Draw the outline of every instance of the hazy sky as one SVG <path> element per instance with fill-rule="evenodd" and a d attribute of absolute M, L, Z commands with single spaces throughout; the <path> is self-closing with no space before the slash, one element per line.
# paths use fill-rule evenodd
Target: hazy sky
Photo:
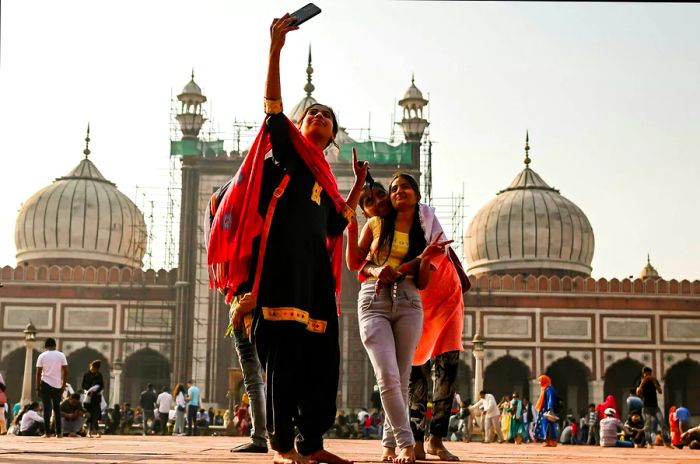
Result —
<path fill-rule="evenodd" d="M 595 233 L 594 277 L 622 277 L 639 274 L 648 253 L 663 277 L 694 280 L 700 277 L 700 206 L 700 129 L 700 4 L 640 4 L 411 2 L 380 0 L 316 0 L 324 12 L 290 35 L 283 53 L 282 78 L 284 104 L 290 109 L 303 95 L 308 45 L 313 47 L 315 98 L 332 105 L 354 137 L 370 124 L 373 138 L 389 138 L 395 101 L 402 97 L 414 72 L 416 85 L 429 97 L 430 136 L 434 143 L 434 195 L 445 196 L 464 189 L 468 220 L 521 170 L 525 130 L 530 130 L 532 168 L 586 213 Z M 81 160 L 87 121 L 91 122 L 91 158 L 105 176 L 141 205 L 148 190 L 159 203 L 168 183 L 171 98 L 189 81 L 191 68 L 212 105 L 207 107 L 214 129 L 231 134 L 234 119 L 261 121 L 263 88 L 271 18 L 302 5 L 305 1 L 189 1 L 123 0 L 119 2 L 3 0 L 1 13 L 0 98 L 0 265 L 15 265 L 14 226 L 18 208 L 30 195 L 72 169 Z"/>

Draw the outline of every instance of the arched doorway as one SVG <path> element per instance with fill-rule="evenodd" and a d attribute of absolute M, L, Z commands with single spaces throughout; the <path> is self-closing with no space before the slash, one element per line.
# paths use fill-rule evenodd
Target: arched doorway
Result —
<path fill-rule="evenodd" d="M 172 387 L 170 383 L 171 371 L 169 361 L 161 354 L 150 348 L 144 348 L 134 353 L 127 358 L 124 365 L 123 374 L 124 378 L 123 382 L 124 386 L 124 402 L 129 402 L 133 405 L 137 405 L 140 397 L 140 394 L 148 383 L 152 383 L 157 392 L 164 386 Z"/>
<path fill-rule="evenodd" d="M 26 348 L 18 348 L 9 353 L 0 363 L 0 369 L 6 384 L 6 393 L 10 408 L 21 399 L 24 374 L 24 369 L 26 352 Z M 36 362 L 40 352 L 33 349 L 31 380 L 31 393 L 34 399 L 38 401 L 41 400 L 36 397 L 35 370 Z"/>
<path fill-rule="evenodd" d="M 601 403 L 608 395 L 612 394 L 615 398 L 620 409 L 621 418 L 627 416 L 626 398 L 629 396 L 630 391 L 635 388 L 639 384 L 641 377 L 643 365 L 639 362 L 630 358 L 626 358 L 613 363 L 606 371 L 604 377 L 604 398 L 595 399 Z"/>
<path fill-rule="evenodd" d="M 691 412 L 696 413 L 700 410 L 700 363 L 690 359 L 686 359 L 675 364 L 667 370 L 664 384 L 665 406 L 667 410 L 672 405 L 678 406 L 682 405 L 688 408 Z"/>
<path fill-rule="evenodd" d="M 583 363 L 569 356 L 557 360 L 547 368 L 546 373 L 552 380 L 552 383 L 556 389 L 563 403 L 563 412 L 568 414 L 572 414 L 577 418 L 586 413 L 586 409 L 588 402 L 588 382 L 590 379 L 590 371 Z"/>
<path fill-rule="evenodd" d="M 89 365 L 93 360 L 101 360 L 101 366 L 100 371 L 102 374 L 105 386 L 103 396 L 108 403 L 110 396 L 110 367 L 108 362 L 104 355 L 94 349 L 87 347 L 83 347 L 70 354 L 67 358 L 68 362 L 68 381 L 76 392 L 82 389 L 82 383 L 83 375 L 88 371 Z"/>
<path fill-rule="evenodd" d="M 0 371 L 5 382 L 7 401 L 11 409 L 22 397 L 22 383 L 24 380 L 24 359 L 27 352 L 27 348 L 18 348 L 9 353 L 0 363 Z M 36 366 L 36 360 L 39 356 L 39 351 L 33 349 L 32 356 L 32 388 L 31 393 L 33 398 L 38 401 L 41 399 L 36 396 Z"/>
<path fill-rule="evenodd" d="M 456 392 L 460 394 L 460 396 L 465 403 L 470 404 L 474 401 L 473 382 L 473 378 L 471 368 L 464 360 L 459 360 L 456 382 Z"/>
<path fill-rule="evenodd" d="M 484 390 L 492 393 L 498 402 L 504 396 L 511 396 L 513 392 L 517 392 L 521 398 L 530 398 L 530 390 L 529 386 L 530 372 L 529 368 L 521 361 L 509 355 L 506 355 L 489 364 L 484 373 Z"/>

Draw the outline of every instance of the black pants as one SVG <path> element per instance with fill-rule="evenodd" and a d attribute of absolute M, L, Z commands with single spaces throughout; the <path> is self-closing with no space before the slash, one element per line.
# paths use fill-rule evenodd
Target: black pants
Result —
<path fill-rule="evenodd" d="M 55 388 L 43 381 L 41 381 L 41 398 L 43 406 L 43 411 L 46 431 L 48 432 L 51 421 L 52 411 L 55 418 L 55 429 L 56 435 L 62 435 L 60 406 L 61 400 L 61 389 Z"/>
<path fill-rule="evenodd" d="M 426 431 L 430 434 L 443 438 L 447 436 L 452 405 L 456 390 L 456 381 L 459 358 L 459 351 L 451 351 L 435 356 L 432 366 L 430 360 L 421 366 L 412 366 L 409 387 L 409 412 L 411 428 L 416 441 L 424 441 Z M 428 380 L 432 370 L 433 392 L 432 398 L 433 412 L 430 424 L 426 427 L 426 412 L 428 400 Z"/>
<path fill-rule="evenodd" d="M 101 395 L 98 394 L 97 397 L 93 397 L 91 401 L 84 404 L 86 409 L 89 414 L 88 425 L 91 432 L 99 432 L 98 421 L 101 415 Z"/>
<path fill-rule="evenodd" d="M 25 436 L 36 436 L 44 433 L 45 429 L 44 424 L 40 422 L 34 421 L 25 431 L 21 431 L 18 435 Z"/>
<path fill-rule="evenodd" d="M 255 341 L 259 356 L 267 374 L 267 427 L 271 448 L 279 452 L 291 451 L 296 443 L 296 450 L 304 456 L 323 449 L 323 435 L 334 424 L 339 371 L 338 317 L 334 314 L 329 319 L 325 333 L 311 332 L 298 322 L 288 321 L 270 321 L 260 320 L 256 328 Z M 295 437 L 295 425 L 299 432 Z"/>
<path fill-rule="evenodd" d="M 168 428 L 169 413 L 165 413 L 159 412 L 160 423 L 161 431 L 161 435 L 166 435 Z"/>
<path fill-rule="evenodd" d="M 191 435 L 196 436 L 197 430 L 197 419 L 198 405 L 187 405 L 187 436 Z"/>

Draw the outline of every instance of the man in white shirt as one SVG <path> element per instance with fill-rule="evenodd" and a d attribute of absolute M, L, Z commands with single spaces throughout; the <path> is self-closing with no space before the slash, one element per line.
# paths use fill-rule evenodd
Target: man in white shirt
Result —
<path fill-rule="evenodd" d="M 66 386 L 66 381 L 68 372 L 67 368 L 68 364 L 65 355 L 60 351 L 56 349 L 56 340 L 52 338 L 47 338 L 45 344 L 46 351 L 40 354 L 37 360 L 36 367 L 36 388 L 42 400 L 44 412 L 44 420 L 47 430 L 43 437 L 48 437 L 48 425 L 50 424 L 52 411 L 55 418 L 56 437 L 61 438 L 62 434 L 61 414 L 60 407 L 62 393 Z"/>
<path fill-rule="evenodd" d="M 489 443 L 491 440 L 492 433 L 496 432 L 498 441 L 500 444 L 504 439 L 500 424 L 500 412 L 498 408 L 498 405 L 493 395 L 482 390 L 479 394 L 480 400 L 471 407 L 483 410 L 484 438 L 484 443 Z"/>
<path fill-rule="evenodd" d="M 160 420 L 161 428 L 161 435 L 166 435 L 168 427 L 167 426 L 170 414 L 170 410 L 172 409 L 173 399 L 172 395 L 168 391 L 168 386 L 163 386 L 162 391 L 157 398 L 156 403 L 158 410 Z"/>

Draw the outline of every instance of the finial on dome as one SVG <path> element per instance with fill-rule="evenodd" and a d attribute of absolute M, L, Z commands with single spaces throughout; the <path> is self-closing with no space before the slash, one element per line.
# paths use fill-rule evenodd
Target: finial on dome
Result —
<path fill-rule="evenodd" d="M 650 261 L 650 256 L 647 252 L 647 264 L 642 270 L 640 274 L 640 279 L 655 278 L 660 278 L 659 272 L 653 266 Z"/>
<path fill-rule="evenodd" d="M 90 125 L 88 121 L 87 130 L 87 134 L 85 140 L 86 144 L 85 148 L 83 152 L 85 156 L 86 160 L 90 154 L 91 153 L 89 149 L 90 135 Z"/>
<path fill-rule="evenodd" d="M 191 79 L 194 80 L 194 69 L 192 66 L 191 75 Z"/>
<path fill-rule="evenodd" d="M 311 93 L 316 89 L 312 83 L 312 76 L 313 72 L 312 61 L 311 46 L 309 43 L 308 64 L 306 69 L 307 77 L 307 82 L 304 87 L 304 91 L 306 91 L 307 97 L 311 97 Z"/>
<path fill-rule="evenodd" d="M 415 85 L 415 73 L 412 73 L 412 85 Z"/>
<path fill-rule="evenodd" d="M 529 157 L 529 148 L 530 150 L 529 143 L 529 130 L 526 130 L 526 134 L 525 153 L 525 157 L 524 162 L 527 168 L 531 162 L 531 160 Z"/>

